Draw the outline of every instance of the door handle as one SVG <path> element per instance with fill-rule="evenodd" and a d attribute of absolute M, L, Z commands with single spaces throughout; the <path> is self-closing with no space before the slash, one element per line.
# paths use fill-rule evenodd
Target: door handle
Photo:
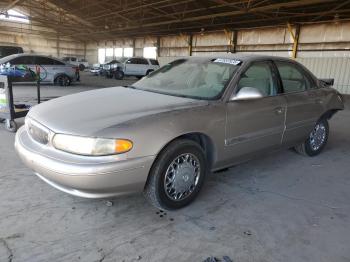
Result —
<path fill-rule="evenodd" d="M 281 107 L 277 107 L 279 108 L 275 108 L 276 115 L 277 114 L 282 114 L 284 111 L 285 110 Z"/>

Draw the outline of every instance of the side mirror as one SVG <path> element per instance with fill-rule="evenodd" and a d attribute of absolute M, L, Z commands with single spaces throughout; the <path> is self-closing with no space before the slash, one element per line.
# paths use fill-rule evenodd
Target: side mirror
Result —
<path fill-rule="evenodd" d="M 240 89 L 238 93 L 231 97 L 230 101 L 252 100 L 262 98 L 265 96 L 256 88 L 252 87 L 244 87 Z"/>

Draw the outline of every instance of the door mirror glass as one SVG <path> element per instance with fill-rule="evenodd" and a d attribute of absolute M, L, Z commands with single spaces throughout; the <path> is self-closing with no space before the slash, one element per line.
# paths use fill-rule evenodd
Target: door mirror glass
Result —
<path fill-rule="evenodd" d="M 263 98 L 264 96 L 261 92 L 261 91 L 256 88 L 252 87 L 244 87 L 240 89 L 238 93 L 234 95 L 231 99 L 231 101 L 249 100 L 260 99 L 258 98 Z"/>

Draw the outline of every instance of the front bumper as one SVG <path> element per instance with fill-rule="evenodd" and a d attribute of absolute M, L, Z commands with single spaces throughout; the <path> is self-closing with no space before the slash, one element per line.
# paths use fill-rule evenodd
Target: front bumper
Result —
<path fill-rule="evenodd" d="M 18 154 L 24 163 L 35 172 L 37 176 L 52 186 L 62 191 L 76 196 L 88 198 L 102 198 L 126 194 L 134 192 L 141 192 L 145 185 L 149 171 L 154 160 L 154 156 L 131 159 L 124 159 L 120 156 L 96 157 L 77 156 L 60 151 L 45 145 L 42 145 L 32 140 L 23 126 L 17 131 L 15 142 L 15 147 Z"/>

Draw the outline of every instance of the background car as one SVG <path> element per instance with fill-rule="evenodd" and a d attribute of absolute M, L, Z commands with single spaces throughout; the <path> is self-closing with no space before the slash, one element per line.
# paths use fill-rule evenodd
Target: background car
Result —
<path fill-rule="evenodd" d="M 0 58 L 1 58 L 14 54 L 18 54 L 23 53 L 23 49 L 22 47 L 10 46 L 0 46 Z"/>
<path fill-rule="evenodd" d="M 113 77 L 120 80 L 124 78 L 124 76 L 136 76 L 137 78 L 141 78 L 158 69 L 159 69 L 159 62 L 154 59 L 148 59 L 141 57 L 132 57 L 130 58 L 121 58 L 113 61 L 104 65 L 103 68 L 107 77 Z"/>
<path fill-rule="evenodd" d="M 78 66 L 80 71 L 84 71 L 85 69 L 90 67 L 88 61 L 83 58 L 71 57 L 63 57 L 62 60 L 63 61 L 70 64 L 77 66 Z"/>
<path fill-rule="evenodd" d="M 17 54 L 15 55 L 11 55 L 0 59 L 0 65 L 7 67 L 10 66 L 19 66 L 23 65 L 29 67 L 32 71 L 36 72 L 36 66 L 40 66 L 40 74 L 41 82 L 46 83 L 51 83 L 62 86 L 68 86 L 73 82 L 77 80 L 77 76 L 76 71 L 77 71 L 77 67 L 65 62 L 55 58 L 40 55 L 30 54 Z"/>

